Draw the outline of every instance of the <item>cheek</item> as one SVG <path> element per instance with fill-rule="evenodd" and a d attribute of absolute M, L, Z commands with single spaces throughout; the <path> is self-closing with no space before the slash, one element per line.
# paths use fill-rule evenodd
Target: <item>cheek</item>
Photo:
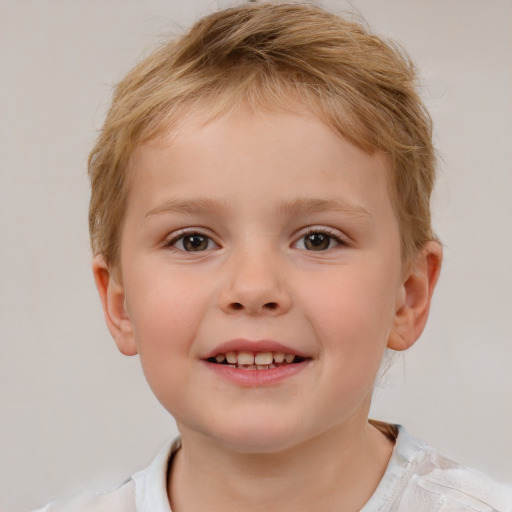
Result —
<path fill-rule="evenodd" d="M 202 309 L 200 293 L 190 291 L 189 283 L 184 283 L 182 278 L 169 279 L 161 278 L 153 280 L 146 278 L 152 273 L 145 273 L 146 279 L 138 281 L 135 274 L 131 276 L 130 281 L 126 283 L 128 312 L 130 316 L 141 365 L 148 384 L 157 398 L 167 410 L 174 412 L 182 409 L 186 395 L 185 391 L 189 386 L 191 353 Z"/>
<path fill-rule="evenodd" d="M 134 272 L 126 282 L 127 309 L 131 320 L 135 337 L 142 363 L 149 358 L 163 365 L 173 355 L 188 353 L 201 318 L 207 306 L 206 293 L 204 287 L 185 276 L 162 272 L 154 270 L 138 274 Z"/>
<path fill-rule="evenodd" d="M 368 266 L 364 266 L 359 273 L 355 268 L 339 270 L 326 276 L 324 287 L 310 288 L 316 290 L 306 298 L 310 321 L 326 349 L 340 350 L 340 346 L 350 355 L 355 356 L 358 352 L 365 358 L 375 352 L 376 346 L 380 347 L 385 345 L 389 331 L 392 326 L 396 291 L 393 282 L 393 278 L 384 271 L 368 272 Z"/>

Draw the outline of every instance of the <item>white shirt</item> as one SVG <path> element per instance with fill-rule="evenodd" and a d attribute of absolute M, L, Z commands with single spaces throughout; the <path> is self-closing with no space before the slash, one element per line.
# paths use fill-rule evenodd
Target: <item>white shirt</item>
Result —
<path fill-rule="evenodd" d="M 376 490 L 360 512 L 512 512 L 512 489 L 498 484 L 479 472 L 457 463 L 439 454 L 436 450 L 408 434 L 402 427 L 398 426 L 398 435 L 393 452 L 384 475 Z M 97 495 L 82 496 L 70 503 L 64 504 L 51 503 L 37 512 L 171 512 L 167 494 L 167 478 L 169 462 L 173 454 L 180 446 L 179 439 L 161 449 L 149 467 L 135 474 L 121 486 L 111 491 Z"/>

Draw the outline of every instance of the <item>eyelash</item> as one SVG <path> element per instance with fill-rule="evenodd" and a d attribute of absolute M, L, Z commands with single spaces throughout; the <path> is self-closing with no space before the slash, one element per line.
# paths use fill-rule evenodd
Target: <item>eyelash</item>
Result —
<path fill-rule="evenodd" d="M 171 249 L 183 252 L 205 252 L 210 249 L 211 250 L 210 244 L 217 245 L 211 237 L 198 230 L 181 230 L 165 242 L 165 247 Z M 309 236 L 314 235 L 325 235 L 328 239 L 329 245 L 324 249 L 308 249 L 305 247 L 300 249 L 310 252 L 324 252 L 334 248 L 330 246 L 333 240 L 337 245 L 345 246 L 349 245 L 346 240 L 339 236 L 339 234 L 333 230 L 323 227 L 313 227 L 308 228 L 306 233 L 302 234 L 292 246 L 296 247 L 299 241 L 304 240 Z M 196 251 L 175 247 L 178 242 L 184 240 L 188 237 L 192 237 L 194 236 L 202 237 L 207 244 L 205 249 Z"/>
<path fill-rule="evenodd" d="M 201 237 L 207 241 L 207 245 L 213 244 L 216 246 L 218 245 L 213 241 L 212 237 L 196 229 L 187 229 L 185 230 L 181 230 L 173 235 L 171 238 L 165 241 L 164 247 L 169 249 L 173 249 L 182 252 L 206 252 L 204 251 L 190 251 L 184 248 L 178 248 L 174 246 L 181 240 L 184 240 L 188 237 L 196 236 Z M 211 247 L 207 247 L 207 249 L 211 249 Z"/>
<path fill-rule="evenodd" d="M 303 240 L 307 237 L 316 234 L 324 235 L 328 237 L 329 241 L 334 241 L 338 245 L 347 247 L 349 245 L 346 239 L 342 238 L 337 231 L 324 227 L 313 227 L 308 228 L 306 233 L 302 234 L 300 238 L 293 245 L 297 245 L 298 241 Z M 335 248 L 329 246 L 328 248 L 321 250 L 313 251 L 315 250 L 310 250 L 307 252 L 323 252 Z M 307 250 L 306 248 L 302 250 Z"/>

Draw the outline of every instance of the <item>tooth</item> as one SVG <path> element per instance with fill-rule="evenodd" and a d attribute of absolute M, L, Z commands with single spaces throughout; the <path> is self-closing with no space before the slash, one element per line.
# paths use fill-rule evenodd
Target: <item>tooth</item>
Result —
<path fill-rule="evenodd" d="M 217 363 L 221 363 L 225 361 L 226 357 L 225 354 L 218 354 L 215 358 Z"/>
<path fill-rule="evenodd" d="M 257 353 L 254 359 L 255 364 L 260 365 L 267 365 L 273 362 L 273 356 L 271 352 L 260 352 L 262 353 Z"/>
<path fill-rule="evenodd" d="M 239 365 L 254 365 L 254 357 L 253 353 L 249 352 L 243 352 L 243 351 L 238 353 L 238 358 L 237 360 Z"/>
<path fill-rule="evenodd" d="M 258 370 L 267 370 L 269 369 L 269 365 L 256 365 Z"/>
<path fill-rule="evenodd" d="M 228 364 L 227 366 L 232 368 L 236 368 L 237 367 L 236 364 Z"/>
<path fill-rule="evenodd" d="M 272 363 L 273 364 L 269 364 L 268 367 L 269 369 L 273 369 L 276 368 L 276 365 Z"/>
<path fill-rule="evenodd" d="M 285 354 L 283 353 L 277 352 L 273 354 L 273 358 L 274 362 L 278 363 L 282 363 L 283 362 L 285 358 Z"/>
<path fill-rule="evenodd" d="M 293 354 L 286 354 L 285 357 L 286 362 L 288 363 L 292 363 L 295 358 L 295 355 Z"/>
<path fill-rule="evenodd" d="M 227 352 L 226 354 L 226 358 L 229 364 L 236 364 L 237 362 L 237 356 L 236 352 Z"/>
<path fill-rule="evenodd" d="M 248 370 L 257 370 L 257 366 L 253 364 L 251 365 L 246 366 L 244 367 Z"/>

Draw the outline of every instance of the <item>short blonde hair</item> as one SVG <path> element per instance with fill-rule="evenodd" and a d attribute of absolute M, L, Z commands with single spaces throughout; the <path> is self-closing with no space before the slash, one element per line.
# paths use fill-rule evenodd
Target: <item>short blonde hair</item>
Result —
<path fill-rule="evenodd" d="M 416 73 L 410 60 L 397 45 L 374 35 L 363 25 L 329 13 L 316 6 L 296 4 L 251 3 L 212 14 L 200 20 L 184 35 L 165 44 L 136 66 L 116 87 L 111 107 L 98 140 L 89 157 L 89 174 L 92 188 L 89 221 L 93 252 L 104 256 L 111 267 L 118 264 L 120 240 L 129 187 L 129 162 L 135 148 L 160 134 L 196 105 L 207 105 L 212 117 L 231 111 L 243 104 L 256 109 L 293 109 L 301 105 L 317 115 L 341 135 L 368 152 L 380 151 L 388 156 L 390 164 L 390 195 L 400 226 L 403 260 L 407 260 L 434 236 L 431 226 L 430 198 L 435 179 L 435 155 L 430 117 L 417 93 Z"/>

